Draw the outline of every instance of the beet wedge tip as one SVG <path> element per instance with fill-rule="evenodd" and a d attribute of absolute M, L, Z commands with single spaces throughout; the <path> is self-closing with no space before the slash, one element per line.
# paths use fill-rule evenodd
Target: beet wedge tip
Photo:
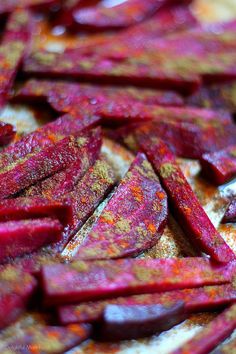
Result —
<path fill-rule="evenodd" d="M 118 258 L 136 255 L 145 250 L 155 245 L 163 232 L 167 218 L 167 197 L 160 184 L 158 179 L 144 154 L 138 154 L 127 173 L 95 224 L 85 239 L 78 251 L 75 259 L 101 259 Z"/>

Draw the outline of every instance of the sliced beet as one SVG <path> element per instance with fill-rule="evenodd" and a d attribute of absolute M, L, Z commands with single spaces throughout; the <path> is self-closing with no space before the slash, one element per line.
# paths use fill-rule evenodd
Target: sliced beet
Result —
<path fill-rule="evenodd" d="M 0 146 L 3 146 L 9 144 L 14 138 L 16 134 L 16 132 L 15 127 L 11 124 L 3 122 L 0 121 Z"/>
<path fill-rule="evenodd" d="M 79 139 L 72 136 L 69 136 L 51 146 L 45 148 L 38 152 L 31 154 L 24 159 L 20 160 L 6 168 L 1 170 L 0 175 L 0 199 L 3 199 L 16 193 L 30 186 L 39 181 L 64 169 L 77 160 L 77 159 L 80 154 L 80 146 Z"/>
<path fill-rule="evenodd" d="M 31 324 L 20 330 L 13 336 L 9 336 L 4 342 L 1 348 L 3 353 L 9 351 L 13 354 L 17 354 L 21 353 L 27 354 L 31 354 L 37 350 L 42 353 L 53 354 L 62 354 L 66 352 L 70 349 L 75 347 L 85 340 L 88 339 L 91 333 L 91 326 L 86 324 L 66 326 L 68 327 L 51 326 L 43 324 L 37 323 L 39 324 Z"/>
<path fill-rule="evenodd" d="M 177 164 L 174 156 L 166 144 L 160 139 L 153 139 L 147 146 L 145 137 L 139 136 L 139 142 L 143 150 L 146 154 L 160 178 L 169 198 L 173 208 L 174 214 L 190 239 L 203 251 L 211 256 L 214 261 L 225 263 L 235 259 L 235 255 L 232 249 L 227 244 L 216 229 L 208 217 L 198 200 L 191 187 L 187 181 L 180 168 Z"/>
<path fill-rule="evenodd" d="M 184 312 L 184 303 L 180 301 L 169 305 L 155 304 L 157 305 L 135 305 L 131 306 L 127 305 L 107 305 L 104 310 L 101 323 L 98 327 L 98 337 L 106 341 L 115 341 L 140 338 L 149 336 L 169 329 L 184 320 L 186 316 Z"/>
<path fill-rule="evenodd" d="M 201 159 L 201 164 L 202 170 L 205 176 L 213 183 L 218 185 L 223 184 L 228 181 L 236 175 L 236 146 L 232 145 L 223 150 L 203 155 Z"/>
<path fill-rule="evenodd" d="M 13 266 L 8 266 L 3 269 L 1 269 L 0 276 L 1 295 L 0 296 L 0 330 L 9 325 L 13 322 L 25 311 L 26 307 L 34 292 L 36 288 L 37 283 L 35 279 L 30 275 Z"/>
<path fill-rule="evenodd" d="M 180 348 L 172 352 L 172 354 L 183 354 L 188 353 L 207 354 L 215 348 L 229 336 L 233 332 L 236 327 L 236 303 L 219 315 L 194 337 L 187 342 Z"/>
<path fill-rule="evenodd" d="M 226 211 L 222 220 L 222 223 L 233 222 L 235 222 L 236 220 L 236 199 L 233 199 L 228 206 Z"/>
<path fill-rule="evenodd" d="M 102 318 L 102 314 L 105 307 L 110 304 L 119 305 L 152 305 L 159 304 L 166 305 L 174 303 L 177 301 L 183 301 L 185 305 L 185 311 L 189 313 L 194 312 L 208 311 L 214 309 L 230 304 L 236 300 L 236 291 L 231 284 L 222 284 L 224 285 L 210 286 L 206 286 L 193 289 L 173 290 L 168 292 L 152 294 L 136 295 L 92 302 L 83 303 L 76 305 L 60 306 L 57 311 L 60 322 L 64 325 L 72 323 L 96 322 Z"/>
<path fill-rule="evenodd" d="M 23 255 L 37 250 L 43 246 L 60 240 L 62 233 L 62 226 L 60 222 L 56 219 L 48 218 L 42 218 L 42 219 L 11 221 L 0 223 L 0 242 L 1 246 L 0 253 L 0 262 L 4 262 L 10 258 L 12 258 Z"/>
<path fill-rule="evenodd" d="M 40 150 L 45 147 L 50 146 L 69 135 L 78 135 L 80 132 L 85 131 L 89 128 L 98 123 L 99 119 L 98 117 L 87 117 L 83 116 L 83 118 L 78 115 L 74 116 L 67 114 L 54 121 L 49 123 L 26 135 L 16 142 L 10 145 L 4 149 L 0 152 L 0 168 L 2 169 L 18 160 L 26 157 L 27 155 Z"/>
<path fill-rule="evenodd" d="M 173 258 L 165 259 L 127 259 L 86 262 L 87 261 L 79 261 L 64 265 L 59 265 L 44 266 L 41 273 L 45 302 L 49 305 L 56 305 L 111 297 L 114 296 L 158 292 L 170 290 L 220 284 L 231 281 L 232 273 L 232 267 L 228 265 L 217 265 L 212 263 L 206 258 L 190 258 L 178 259 Z"/>
<path fill-rule="evenodd" d="M 167 197 L 158 180 L 150 164 L 147 160 L 144 154 L 138 154 L 126 175 L 121 181 L 116 191 L 104 209 L 100 216 L 80 247 L 75 257 L 77 259 L 100 259 L 119 258 L 136 255 L 155 245 L 158 241 L 164 229 L 167 219 Z"/>
<path fill-rule="evenodd" d="M 40 197 L 21 197 L 17 198 L 4 200 L 0 202 L 0 221 L 12 221 L 17 220 L 37 218 L 44 217 L 51 217 L 59 219 L 62 223 L 62 224 L 66 225 L 70 223 L 72 218 L 72 209 L 70 205 L 59 201 L 54 200 L 50 200 Z"/>
<path fill-rule="evenodd" d="M 75 233 L 92 214 L 96 208 L 103 200 L 110 191 L 114 184 L 116 179 L 113 171 L 111 167 L 104 158 L 99 158 L 95 163 L 86 173 L 82 179 L 77 183 L 72 191 L 60 197 L 62 201 L 71 205 L 73 212 L 73 221 L 68 230 L 68 232 L 70 235 Z"/>

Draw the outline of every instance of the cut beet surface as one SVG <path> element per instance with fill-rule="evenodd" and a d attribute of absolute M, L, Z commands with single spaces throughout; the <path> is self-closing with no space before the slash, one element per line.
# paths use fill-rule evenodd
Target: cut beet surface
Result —
<path fill-rule="evenodd" d="M 40 150 L 45 147 L 50 146 L 69 135 L 77 135 L 98 123 L 99 119 L 98 117 L 86 117 L 74 116 L 67 114 L 54 121 L 47 124 L 28 134 L 13 144 L 8 146 L 0 152 L 0 168 L 2 169 L 7 166 L 15 162 L 20 159 L 25 158 L 27 155 Z"/>
<path fill-rule="evenodd" d="M 14 126 L 10 124 L 2 122 L 0 122 L 0 146 L 3 146 L 9 144 L 14 138 L 16 134 L 16 131 Z"/>
<path fill-rule="evenodd" d="M 9 259 L 29 253 L 37 250 L 43 246 L 53 243 L 60 240 L 62 233 L 63 229 L 61 223 L 57 219 L 47 218 L 42 218 L 42 219 L 11 221 L 0 223 L 0 242 L 1 246 L 0 253 L 0 262 L 3 262 Z"/>
<path fill-rule="evenodd" d="M 235 222 L 236 220 L 236 199 L 233 199 L 230 203 L 226 211 L 222 220 L 222 223 L 233 222 Z"/>
<path fill-rule="evenodd" d="M 50 200 L 40 197 L 21 197 L 12 199 L 4 200 L 0 202 L 0 221 L 10 221 L 28 219 L 44 217 L 50 217 L 59 219 L 62 224 L 66 225 L 71 223 L 72 217 L 72 209 L 70 205 L 62 202 Z"/>
<path fill-rule="evenodd" d="M 35 279 L 30 275 L 20 270 L 16 267 L 12 266 L 8 266 L 3 269 L 1 269 L 0 276 L 1 295 L 0 296 L 0 329 L 2 329 L 10 324 L 16 320 L 24 311 L 36 288 L 37 283 Z"/>
<path fill-rule="evenodd" d="M 229 337 L 231 333 L 235 330 L 236 326 L 236 304 L 234 304 L 223 312 L 223 313 L 218 316 L 211 322 L 201 331 L 194 337 L 187 342 L 180 348 L 172 352 L 172 354 L 183 354 L 188 353 L 207 354 L 215 348 L 228 337 Z"/>
<path fill-rule="evenodd" d="M 66 265 L 59 265 L 43 266 L 41 272 L 45 303 L 49 305 L 65 304 L 70 303 L 122 295 L 138 294 L 152 292 L 158 292 L 177 289 L 192 288 L 207 285 L 213 285 L 225 283 L 231 281 L 232 273 L 232 266 L 228 265 L 218 265 L 211 263 L 208 259 L 200 258 L 193 258 L 175 259 L 170 258 L 168 259 L 130 259 L 118 260 L 96 261 L 91 262 L 81 261 L 74 262 Z"/>
<path fill-rule="evenodd" d="M 224 285 L 210 286 L 206 286 L 192 289 L 174 290 L 168 292 L 152 294 L 136 295 L 92 302 L 83 303 L 76 305 L 60 306 L 57 311 L 60 322 L 64 324 L 90 322 L 96 322 L 102 318 L 102 314 L 105 307 L 110 304 L 119 305 L 151 305 L 160 304 L 164 305 L 173 304 L 177 301 L 183 301 L 185 310 L 187 313 L 208 311 L 225 306 L 236 301 L 236 289 L 230 284 L 222 284 Z"/>
<path fill-rule="evenodd" d="M 80 146 L 79 139 L 72 136 L 69 136 L 51 146 L 45 148 L 38 152 L 31 154 L 24 159 L 20 160 L 15 164 L 10 165 L 10 166 L 0 171 L 0 199 L 3 199 L 24 189 L 47 177 L 52 175 L 64 169 L 77 160 L 78 156 L 80 156 Z"/>
<path fill-rule="evenodd" d="M 118 258 L 136 255 L 155 245 L 158 241 L 164 229 L 167 219 L 167 197 L 161 185 L 150 164 L 147 160 L 144 154 L 138 154 L 126 175 L 121 181 L 116 191 L 87 236 L 81 246 L 76 256 L 77 259 L 101 259 Z"/>
<path fill-rule="evenodd" d="M 170 200 L 176 217 L 186 233 L 196 245 L 200 247 L 200 249 L 211 256 L 212 260 L 219 262 L 225 263 L 235 259 L 235 255 L 232 249 L 227 244 L 216 229 L 208 217 L 198 200 L 191 187 L 184 176 L 180 168 L 177 164 L 174 156 L 169 148 L 161 139 L 155 138 L 147 145 L 146 140 L 143 136 L 138 136 L 139 142 L 143 150 L 146 154 L 160 178 Z"/>
<path fill-rule="evenodd" d="M 162 305 L 158 304 L 154 305 L 135 305 L 131 306 L 125 305 L 107 305 L 104 310 L 102 320 L 100 325 L 98 325 L 98 331 L 96 335 L 100 339 L 107 341 L 112 341 L 134 339 L 145 337 L 167 330 L 184 320 L 186 316 L 184 312 L 184 303 L 180 301 L 169 305 Z"/>
<path fill-rule="evenodd" d="M 203 173 L 210 181 L 218 185 L 223 184 L 228 181 L 236 175 L 236 146 L 234 145 L 223 150 L 214 152 L 215 153 L 204 154 L 201 159 L 201 165 Z"/>

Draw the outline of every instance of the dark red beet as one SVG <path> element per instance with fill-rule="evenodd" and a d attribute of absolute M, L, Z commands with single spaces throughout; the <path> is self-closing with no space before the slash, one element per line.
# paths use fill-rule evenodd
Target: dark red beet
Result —
<path fill-rule="evenodd" d="M 0 202 L 0 221 L 12 221 L 17 220 L 37 218 L 44 217 L 50 217 L 57 218 L 65 225 L 71 223 L 72 217 L 72 209 L 70 205 L 62 202 L 50 200 L 40 197 L 32 197 L 34 198 L 26 197 L 17 198 L 4 200 Z"/>
<path fill-rule="evenodd" d="M 226 211 L 222 220 L 222 223 L 233 222 L 235 222 L 236 220 L 236 199 L 233 199 L 230 203 Z"/>
<path fill-rule="evenodd" d="M 173 208 L 174 214 L 183 228 L 194 243 L 200 247 L 202 251 L 210 255 L 213 260 L 224 263 L 235 259 L 235 255 L 231 248 L 227 244 L 215 228 L 202 207 L 193 191 L 176 162 L 174 156 L 166 144 L 161 139 L 155 138 L 147 146 L 145 138 L 138 136 L 139 142 L 143 150 L 146 154 L 160 178 L 169 198 Z"/>
<path fill-rule="evenodd" d="M 80 118 L 78 115 L 74 116 L 67 114 L 54 121 L 49 123 L 30 133 L 23 137 L 19 140 L 13 144 L 7 147 L 0 152 L 0 168 L 2 169 L 18 160 L 26 157 L 27 155 L 40 150 L 45 147 L 50 146 L 69 135 L 78 135 L 80 132 L 85 131 L 89 128 L 98 123 L 99 119 L 98 117 L 86 117 Z"/>
<path fill-rule="evenodd" d="M 72 305 L 62 306 L 58 308 L 58 316 L 61 323 L 64 324 L 90 322 L 97 321 L 101 319 L 104 308 L 109 304 L 120 305 L 152 305 L 159 304 L 166 305 L 174 303 L 177 301 L 183 301 L 185 305 L 185 311 L 189 313 L 194 312 L 200 312 L 212 310 L 229 304 L 236 301 L 236 289 L 233 288 L 231 284 L 223 284 L 225 285 L 207 286 L 193 289 L 173 290 L 168 292 L 152 294 L 136 295 L 92 302 L 83 303 L 76 305 Z"/>
<path fill-rule="evenodd" d="M 62 226 L 57 219 L 47 218 L 42 218 L 42 219 L 11 221 L 0 223 L 0 242 L 1 246 L 0 253 L 0 262 L 3 262 L 10 258 L 20 256 L 37 250 L 43 246 L 60 240 L 62 233 Z"/>
<path fill-rule="evenodd" d="M 228 181 L 233 177 L 236 176 L 236 146 L 232 145 L 223 150 L 203 155 L 201 159 L 201 164 L 202 170 L 205 176 L 213 183 L 218 185 L 223 184 Z"/>
<path fill-rule="evenodd" d="M 31 354 L 37 350 L 42 353 L 53 354 L 62 354 L 66 352 L 70 349 L 78 345 L 85 340 L 88 339 L 91 333 L 91 329 L 90 325 L 85 324 L 77 325 L 73 325 L 65 327 L 53 326 L 37 324 L 31 324 L 18 331 L 14 336 L 10 336 L 4 341 L 4 345 L 1 347 L 2 353 L 9 351 L 13 354 L 17 354 L 21 353 L 27 354 Z"/>
<path fill-rule="evenodd" d="M 42 267 L 41 273 L 45 302 L 49 305 L 65 304 L 69 303 L 106 298 L 114 296 L 147 293 L 203 286 L 208 285 L 220 284 L 231 281 L 232 275 L 232 266 L 218 265 L 212 263 L 207 259 L 197 258 L 141 259 L 127 259 L 100 261 L 79 261 L 64 265 L 52 265 Z"/>
<path fill-rule="evenodd" d="M 14 126 L 10 124 L 2 122 L 0 122 L 0 146 L 3 146 L 9 144 L 14 138 L 16 134 L 16 131 Z"/>
<path fill-rule="evenodd" d="M 36 287 L 36 280 L 30 275 L 13 266 L 8 266 L 0 272 L 0 285 L 1 289 L 0 302 L 0 329 L 2 329 L 10 324 L 16 320 L 24 311 Z"/>
<path fill-rule="evenodd" d="M 158 241 L 164 229 L 167 219 L 167 197 L 160 184 L 158 179 L 144 154 L 138 154 L 131 166 L 125 177 L 121 180 L 120 184 L 112 197 L 80 247 L 75 259 L 101 259 L 118 258 L 136 255 L 155 245 Z"/>
<path fill-rule="evenodd" d="M 233 332 L 236 327 L 236 304 L 234 304 L 223 312 L 223 313 L 218 316 L 211 322 L 201 331 L 194 337 L 187 342 L 180 348 L 172 352 L 172 354 L 183 354 L 187 353 L 206 354 L 210 352 L 215 348 L 222 342 Z"/>
<path fill-rule="evenodd" d="M 98 327 L 98 332 L 97 334 L 100 339 L 107 341 L 112 341 L 134 339 L 145 337 L 167 330 L 184 320 L 186 316 L 184 312 L 184 303 L 180 301 L 170 305 L 163 305 L 159 304 L 153 305 L 135 305 L 131 306 L 125 305 L 107 305 L 104 310 L 102 322 Z"/>
<path fill-rule="evenodd" d="M 51 146 L 46 147 L 40 151 L 30 155 L 24 159 L 17 161 L 18 162 L 0 171 L 0 199 L 3 199 L 20 191 L 51 175 L 52 175 L 66 168 L 78 159 L 80 152 L 80 146 L 79 139 L 72 136 L 69 136 Z"/>

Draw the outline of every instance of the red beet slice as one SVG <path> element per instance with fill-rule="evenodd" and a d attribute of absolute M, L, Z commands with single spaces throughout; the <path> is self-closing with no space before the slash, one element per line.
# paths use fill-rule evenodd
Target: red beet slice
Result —
<path fill-rule="evenodd" d="M 80 146 L 79 139 L 72 136 L 69 136 L 51 146 L 46 147 L 40 151 L 30 155 L 25 159 L 23 159 L 5 169 L 1 170 L 0 175 L 0 199 L 3 199 L 20 191 L 39 181 L 64 169 L 77 160 L 77 159 L 80 154 Z"/>
<path fill-rule="evenodd" d="M 138 22 L 142 21 L 147 17 L 151 15 L 161 6 L 165 5 L 169 1 L 163 0 L 159 1 L 153 0 L 149 0 L 148 2 L 144 2 L 141 0 L 129 0 L 115 6 L 109 7 L 104 6 L 100 4 L 95 7 L 90 7 L 83 9 L 76 10 L 73 14 L 74 20 L 78 28 L 95 31 L 102 30 L 120 29 L 128 27 Z"/>
<path fill-rule="evenodd" d="M 100 127 L 82 135 L 78 139 L 80 150 L 80 154 L 75 162 L 65 169 L 48 178 L 41 183 L 41 194 L 45 197 L 51 199 L 56 199 L 61 196 L 68 192 L 72 191 L 75 186 L 78 182 L 81 179 L 88 169 L 90 167 L 94 164 L 97 159 L 99 155 L 102 143 L 101 131 Z"/>
<path fill-rule="evenodd" d="M 0 146 L 3 146 L 9 144 L 14 138 L 16 134 L 16 131 L 14 126 L 10 124 L 6 123 L 0 121 Z"/>
<path fill-rule="evenodd" d="M 60 140 L 64 138 L 68 135 L 77 135 L 82 131 L 86 130 L 94 125 L 99 121 L 99 117 L 86 117 L 80 118 L 78 115 L 74 116 L 66 114 L 56 120 L 45 125 L 21 138 L 21 139 L 4 149 L 0 154 L 0 167 L 1 169 L 22 158 L 25 158 L 27 155 L 46 147 L 52 145 Z"/>
<path fill-rule="evenodd" d="M 59 1 L 57 0 L 1 0 L 0 9 L 0 14 L 10 13 L 18 8 L 30 8 L 38 10 L 47 10 L 53 5 L 59 3 Z"/>
<path fill-rule="evenodd" d="M 118 96 L 120 100 L 127 102 L 134 101 L 142 102 L 148 104 L 157 104 L 167 106 L 171 105 L 176 106 L 180 106 L 184 103 L 182 97 L 176 93 L 171 91 L 164 91 L 148 89 L 141 89 L 133 87 L 125 87 L 121 88 L 113 86 L 99 86 L 86 84 L 70 83 L 59 81 L 54 82 L 52 81 L 31 79 L 27 81 L 14 97 L 14 101 L 19 102 L 25 101 L 26 102 L 34 101 L 39 102 L 44 102 L 47 100 L 55 110 L 67 112 L 76 109 L 79 103 L 85 99 L 86 99 L 94 105 L 101 103 L 109 104 L 111 100 L 116 101 Z M 65 101 L 65 91 L 67 93 L 67 97 Z"/>
<path fill-rule="evenodd" d="M 2 352 L 10 351 L 13 354 L 23 353 L 26 354 L 31 354 L 37 350 L 42 353 L 53 354 L 62 354 L 66 352 L 70 349 L 78 345 L 85 340 L 89 338 L 91 332 L 91 328 L 88 324 L 77 325 L 73 325 L 65 327 L 53 326 L 37 324 L 31 324 L 23 329 L 18 331 L 14 336 L 8 337 L 8 339 L 4 341 L 4 344 L 1 348 Z"/>
<path fill-rule="evenodd" d="M 222 223 L 233 222 L 235 222 L 236 220 L 236 199 L 233 199 L 230 203 L 226 211 L 222 220 Z"/>
<path fill-rule="evenodd" d="M 205 176 L 212 182 L 218 185 L 223 184 L 229 180 L 236 175 L 236 146 L 230 146 L 226 148 L 226 149 L 203 155 L 201 159 L 201 164 L 202 170 Z"/>
<path fill-rule="evenodd" d="M 50 200 L 40 197 L 26 198 L 28 197 L 22 197 L 6 200 L 0 201 L 0 221 L 12 221 L 16 220 L 29 219 L 43 217 L 50 217 L 57 218 L 65 225 L 71 222 L 72 216 L 72 209 L 70 205 L 62 202 Z"/>
<path fill-rule="evenodd" d="M 2 329 L 10 324 L 16 320 L 24 311 L 30 299 L 35 290 L 37 284 L 35 279 L 30 275 L 13 266 L 8 266 L 2 269 L 0 273 L 0 284 L 1 288 L 0 303 L 0 329 Z"/>
<path fill-rule="evenodd" d="M 33 24 L 32 15 L 26 10 L 18 10 L 10 16 L 7 24 L 6 33 L 4 37 L 0 52 L 0 72 L 1 76 L 0 89 L 0 109 L 4 106 L 9 96 L 9 93 L 13 83 L 18 70 L 22 62 L 30 47 L 31 38 L 33 30 Z"/>
<path fill-rule="evenodd" d="M 73 212 L 73 221 L 68 231 L 70 235 L 75 233 L 82 225 L 94 211 L 96 208 L 103 200 L 110 191 L 114 184 L 116 179 L 113 170 L 104 158 L 99 158 L 96 162 L 86 173 L 83 178 L 79 181 L 71 192 L 67 193 L 63 196 L 61 198 L 62 201 L 71 205 Z"/>
<path fill-rule="evenodd" d="M 186 233 L 195 244 L 199 246 L 201 250 L 210 255 L 212 259 L 218 262 L 228 262 L 235 259 L 235 254 L 220 235 L 213 225 L 202 207 L 193 191 L 176 162 L 174 156 L 166 144 L 162 140 L 157 138 L 147 145 L 145 139 L 139 136 L 138 138 L 144 152 L 152 163 L 154 168 L 159 176 L 170 200 L 175 214 Z"/>
<path fill-rule="evenodd" d="M 106 206 L 79 249 L 78 253 L 75 257 L 78 259 L 101 259 L 118 258 L 136 255 L 145 250 L 155 245 L 158 241 L 164 229 L 167 219 L 167 197 L 160 184 L 158 179 L 144 154 L 138 154 L 126 175 L 121 182 L 113 196 Z"/>
<path fill-rule="evenodd" d="M 197 258 L 171 259 L 126 259 L 88 262 L 84 261 L 79 261 L 66 265 L 52 265 L 42 267 L 42 280 L 45 302 L 51 305 L 64 304 L 83 301 L 122 295 L 126 295 L 165 291 L 170 290 L 197 287 L 207 285 L 221 284 L 231 280 L 232 272 L 232 267 L 225 265 L 217 265 L 212 263 L 207 259 Z"/>
<path fill-rule="evenodd" d="M 115 341 L 141 338 L 153 335 L 169 329 L 181 322 L 185 319 L 184 308 L 184 302 L 176 302 L 175 304 L 165 305 L 158 304 L 154 305 L 135 305 L 131 306 L 125 305 L 107 305 L 104 310 L 102 322 L 98 327 L 98 337 L 106 341 Z"/>
<path fill-rule="evenodd" d="M 20 256 L 26 253 L 32 252 L 38 249 L 43 246 L 57 241 L 61 238 L 62 230 L 62 226 L 57 219 L 47 218 L 42 219 L 26 220 L 15 221 L 11 221 L 0 223 L 0 240 L 1 245 L 0 254 L 0 262 L 5 262 L 8 258 Z"/>
<path fill-rule="evenodd" d="M 234 304 L 217 317 L 201 331 L 197 335 L 191 339 L 180 348 L 172 352 L 172 354 L 182 354 L 186 353 L 207 354 L 215 348 L 223 341 L 233 332 L 236 327 L 236 304 Z"/>
<path fill-rule="evenodd" d="M 223 284 L 225 285 L 211 286 L 206 286 L 193 289 L 173 290 L 168 292 L 152 294 L 136 295 L 100 301 L 83 303 L 76 305 L 60 306 L 57 311 L 60 322 L 64 325 L 72 323 L 94 322 L 101 319 L 104 308 L 109 304 L 122 305 L 152 305 L 159 304 L 166 305 L 174 303 L 177 301 L 183 301 L 185 304 L 185 311 L 189 313 L 207 311 L 221 307 L 230 304 L 236 300 L 236 291 L 231 284 Z"/>

